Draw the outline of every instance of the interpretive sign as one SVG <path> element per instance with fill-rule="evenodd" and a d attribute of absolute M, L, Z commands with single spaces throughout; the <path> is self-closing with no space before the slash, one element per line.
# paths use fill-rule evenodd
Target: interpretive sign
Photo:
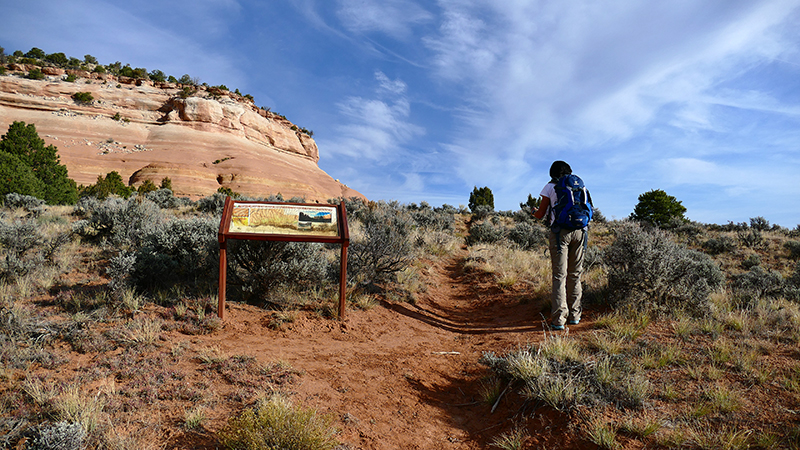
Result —
<path fill-rule="evenodd" d="M 227 270 L 227 239 L 337 243 L 342 245 L 339 312 L 339 318 L 343 321 L 345 314 L 345 299 L 347 256 L 347 248 L 349 244 L 349 231 L 347 225 L 346 211 L 343 204 L 330 205 L 295 203 L 252 202 L 236 201 L 227 196 L 225 202 L 219 230 L 220 258 L 219 300 L 218 313 L 220 319 L 224 319 Z"/>
<path fill-rule="evenodd" d="M 337 206 L 333 205 L 329 206 L 284 204 L 270 204 L 246 202 L 234 202 L 229 233 L 283 234 L 294 235 L 339 237 Z"/>

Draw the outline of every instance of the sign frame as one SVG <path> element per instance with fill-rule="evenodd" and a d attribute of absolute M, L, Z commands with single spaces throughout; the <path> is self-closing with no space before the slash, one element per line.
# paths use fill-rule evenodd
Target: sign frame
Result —
<path fill-rule="evenodd" d="M 241 240 L 332 243 L 341 245 L 341 271 L 339 291 L 339 320 L 345 320 L 347 252 L 350 240 L 344 201 L 337 204 L 265 202 L 259 201 L 236 201 L 227 195 L 224 205 L 218 235 L 220 250 L 219 275 L 218 316 L 224 321 L 225 298 L 227 287 L 227 243 L 228 239 Z M 331 215 L 336 214 L 336 236 L 314 233 L 313 225 L 310 232 L 304 232 L 298 228 L 295 233 L 285 233 L 260 230 L 250 232 L 236 231 L 242 227 L 234 226 L 234 231 L 230 231 L 234 215 L 234 209 L 237 205 L 241 208 L 291 210 L 312 209 L 310 210 L 331 209 Z"/>

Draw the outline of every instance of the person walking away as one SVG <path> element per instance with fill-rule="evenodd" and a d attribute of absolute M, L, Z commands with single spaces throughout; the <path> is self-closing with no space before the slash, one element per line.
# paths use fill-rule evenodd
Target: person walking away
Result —
<path fill-rule="evenodd" d="M 581 304 L 582 292 L 581 278 L 583 270 L 583 262 L 588 240 L 588 224 L 592 217 L 592 207 L 591 198 L 581 179 L 572 173 L 571 167 L 565 161 L 555 161 L 550 168 L 549 174 L 552 179 L 542 188 L 540 206 L 533 213 L 534 218 L 543 219 L 551 229 L 549 235 L 549 246 L 552 268 L 551 330 L 563 330 L 566 325 L 576 325 L 581 321 L 582 308 Z"/>

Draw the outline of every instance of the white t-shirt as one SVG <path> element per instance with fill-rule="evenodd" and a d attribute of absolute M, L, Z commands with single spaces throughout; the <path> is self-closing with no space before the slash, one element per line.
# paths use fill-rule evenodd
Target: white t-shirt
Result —
<path fill-rule="evenodd" d="M 557 195 L 555 191 L 555 183 L 549 181 L 543 188 L 540 194 L 540 196 L 549 198 L 550 202 L 547 213 L 548 219 L 547 223 L 551 224 L 554 222 L 555 218 L 553 207 L 556 203 L 557 199 Z"/>

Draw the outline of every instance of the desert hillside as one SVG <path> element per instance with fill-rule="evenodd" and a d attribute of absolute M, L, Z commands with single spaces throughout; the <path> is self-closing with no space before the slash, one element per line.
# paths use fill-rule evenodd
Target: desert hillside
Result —
<path fill-rule="evenodd" d="M 176 195 L 196 198 L 206 196 L 223 186 L 246 195 L 261 197 L 280 193 L 286 198 L 298 196 L 310 201 L 324 201 L 330 198 L 362 196 L 320 169 L 318 149 L 309 132 L 294 125 L 282 116 L 255 106 L 251 100 L 223 89 L 145 80 L 43 66 L 44 80 L 34 80 L 23 77 L 33 68 L 22 64 L 9 64 L 0 79 L 0 130 L 4 133 L 13 121 L 33 123 L 46 143 L 55 145 L 72 178 L 79 184 L 93 184 L 99 176 L 115 170 L 135 187 L 149 179 L 157 184 L 165 177 L 170 177 Z M 75 93 L 89 93 L 92 99 L 89 103 L 73 100 Z"/>

